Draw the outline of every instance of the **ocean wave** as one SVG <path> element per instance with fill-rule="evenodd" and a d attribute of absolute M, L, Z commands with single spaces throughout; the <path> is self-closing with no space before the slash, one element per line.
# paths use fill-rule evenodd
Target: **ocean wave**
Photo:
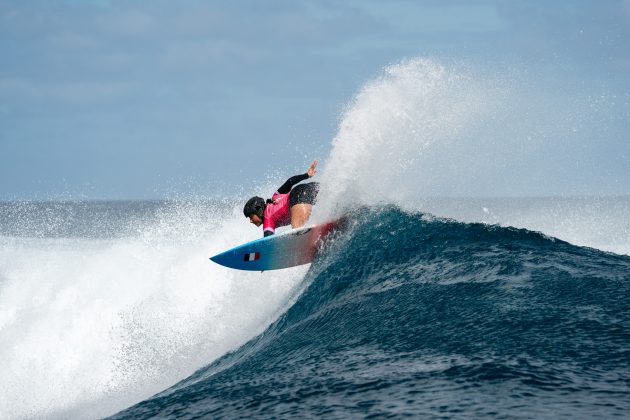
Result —
<path fill-rule="evenodd" d="M 544 417 L 551 406 L 555 416 L 621 415 L 630 408 L 627 397 L 630 372 L 626 362 L 630 351 L 629 258 L 571 244 L 537 232 L 477 223 L 465 223 L 407 212 L 393 206 L 362 209 L 348 233 L 332 242 L 310 269 L 304 280 L 309 285 L 299 299 L 262 334 L 162 393 L 114 416 L 120 418 L 157 416 L 180 417 L 324 416 L 339 418 L 351 416 L 420 415 Z"/>

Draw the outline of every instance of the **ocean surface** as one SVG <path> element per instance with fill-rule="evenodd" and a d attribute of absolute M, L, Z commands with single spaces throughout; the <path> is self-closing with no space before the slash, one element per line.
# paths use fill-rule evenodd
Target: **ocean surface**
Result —
<path fill-rule="evenodd" d="M 629 197 L 583 199 L 439 199 L 431 202 L 453 212 L 468 208 L 468 216 L 494 214 L 494 223 L 456 220 L 422 210 L 411 212 L 394 205 L 376 206 L 352 213 L 354 221 L 350 229 L 327 244 L 316 263 L 293 269 L 258 273 L 236 272 L 210 263 L 208 256 L 258 234 L 229 203 L 206 201 L 0 203 L 0 418 L 234 418 L 357 417 L 408 416 L 458 418 L 624 418 L 630 408 L 630 257 L 621 250 L 620 234 L 609 232 L 618 253 L 573 244 L 536 230 L 500 223 L 515 208 L 546 215 L 551 207 L 573 207 L 573 214 L 589 215 L 593 208 L 630 208 Z M 628 227 L 628 220 L 620 219 L 618 232 Z M 588 233 L 583 241 L 601 239 Z"/>

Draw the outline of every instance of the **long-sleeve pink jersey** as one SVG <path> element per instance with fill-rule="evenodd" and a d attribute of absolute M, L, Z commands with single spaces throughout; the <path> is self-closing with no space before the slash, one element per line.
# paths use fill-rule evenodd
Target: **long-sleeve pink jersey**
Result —
<path fill-rule="evenodd" d="M 290 220 L 289 201 L 290 193 L 283 194 L 276 192 L 272 197 L 273 203 L 268 203 L 265 208 L 264 212 L 263 227 L 263 232 L 270 232 L 271 234 L 275 233 L 275 229 L 278 227 L 290 224 Z"/>

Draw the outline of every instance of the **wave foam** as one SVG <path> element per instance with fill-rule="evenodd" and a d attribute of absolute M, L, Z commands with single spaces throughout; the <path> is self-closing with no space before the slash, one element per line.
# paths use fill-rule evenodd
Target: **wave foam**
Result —
<path fill-rule="evenodd" d="M 0 350 L 0 418 L 45 417 L 87 417 L 108 415 L 164 389 L 259 333 L 283 311 L 297 292 L 305 271 L 305 267 L 262 274 L 228 270 L 209 262 L 208 256 L 238 243 L 253 233 L 238 212 L 209 215 L 194 214 L 194 206 L 188 205 L 144 230 L 140 236 L 111 239 L 16 238 L 0 237 L 0 329 L 3 345 Z"/>

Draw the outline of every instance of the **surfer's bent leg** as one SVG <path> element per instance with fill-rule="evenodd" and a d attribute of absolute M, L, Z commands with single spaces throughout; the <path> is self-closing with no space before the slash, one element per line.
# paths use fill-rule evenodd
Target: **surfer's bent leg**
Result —
<path fill-rule="evenodd" d="M 303 226 L 308 220 L 311 214 L 313 204 L 315 204 L 319 187 L 319 183 L 313 182 L 312 183 L 302 184 L 297 186 L 291 190 L 289 201 L 291 218 L 291 224 L 292 228 L 297 228 Z"/>
<path fill-rule="evenodd" d="M 290 208 L 291 218 L 291 225 L 293 229 L 298 228 L 304 226 L 310 216 L 312 209 L 312 205 L 306 204 L 297 204 Z"/>

